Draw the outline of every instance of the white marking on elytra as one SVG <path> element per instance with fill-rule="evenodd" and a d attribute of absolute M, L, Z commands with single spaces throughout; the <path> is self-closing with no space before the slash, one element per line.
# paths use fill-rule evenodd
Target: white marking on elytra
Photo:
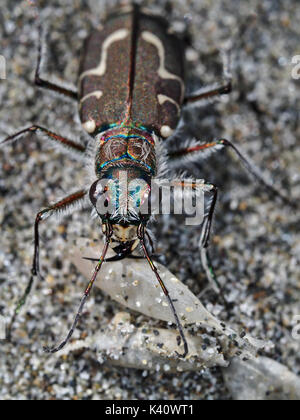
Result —
<path fill-rule="evenodd" d="M 162 137 L 167 138 L 174 134 L 174 130 L 170 127 L 168 126 L 162 126 L 160 131 L 162 136 Z"/>
<path fill-rule="evenodd" d="M 92 97 L 97 97 L 95 98 L 100 99 L 103 95 L 103 91 L 98 90 L 100 91 L 95 91 L 89 94 L 88 94 L 80 100 L 79 108 L 80 107 L 81 108 L 84 102 L 88 99 Z"/>
<path fill-rule="evenodd" d="M 170 102 L 176 106 L 178 111 L 178 115 L 180 115 L 181 111 L 180 105 L 174 100 L 171 98 L 165 95 L 159 94 L 158 96 L 158 100 L 160 104 L 161 105 L 162 105 L 166 102 Z"/>
<path fill-rule="evenodd" d="M 94 96 L 98 99 L 100 99 L 103 95 L 103 91 L 99 91 L 101 90 L 92 92 L 84 97 L 82 98 L 80 102 L 83 102 L 89 98 Z"/>
<path fill-rule="evenodd" d="M 181 99 L 183 100 L 185 92 L 185 90 L 184 81 L 179 77 L 174 74 L 171 73 L 166 69 L 165 64 L 165 57 L 166 55 L 164 46 L 162 42 L 157 36 L 150 32 L 146 31 L 145 30 L 142 34 L 142 38 L 147 42 L 152 44 L 157 48 L 160 60 L 160 67 L 158 71 L 159 76 L 163 79 L 167 79 L 176 80 L 180 83 L 181 87 Z"/>
<path fill-rule="evenodd" d="M 82 124 L 83 128 L 90 134 L 94 133 L 96 129 L 96 122 L 92 119 L 91 119 L 86 122 Z"/>
<path fill-rule="evenodd" d="M 107 66 L 108 50 L 111 45 L 116 42 L 126 39 L 129 35 L 130 33 L 128 29 L 120 29 L 113 33 L 103 42 L 100 62 L 98 66 L 95 68 L 87 71 L 83 73 L 80 77 L 80 82 L 84 77 L 89 76 L 98 76 L 102 77 L 106 72 Z"/>

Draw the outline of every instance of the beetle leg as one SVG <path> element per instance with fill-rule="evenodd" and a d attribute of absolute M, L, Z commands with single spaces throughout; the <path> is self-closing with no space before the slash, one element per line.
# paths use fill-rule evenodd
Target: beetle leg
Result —
<path fill-rule="evenodd" d="M 41 280 L 40 269 L 40 257 L 39 259 L 40 244 L 39 227 L 41 222 L 47 218 L 53 215 L 58 214 L 65 211 L 69 211 L 73 209 L 75 205 L 81 203 L 85 197 L 87 193 L 85 190 L 81 190 L 67 197 L 53 205 L 39 212 L 36 217 L 34 228 L 34 253 L 31 274 L 31 276 L 23 297 L 21 298 L 17 305 L 11 322 L 8 331 L 9 331 L 8 335 L 10 336 L 11 330 L 17 316 L 22 308 L 26 303 L 28 297 L 31 292 L 34 281 L 37 276 Z"/>
<path fill-rule="evenodd" d="M 115 255 L 114 257 L 106 258 L 104 262 L 106 263 L 113 262 L 121 261 L 125 259 L 144 260 L 144 258 L 143 256 L 127 255 L 129 256 L 123 255 Z M 95 258 L 83 257 L 84 260 L 94 262 L 98 262 L 98 259 Z"/>
<path fill-rule="evenodd" d="M 230 79 L 229 81 L 221 86 L 212 88 L 212 89 L 207 90 L 207 88 L 202 89 L 194 93 L 192 93 L 186 96 L 184 101 L 184 105 L 192 104 L 216 97 L 222 95 L 226 95 L 231 93 L 232 91 L 232 83 Z"/>
<path fill-rule="evenodd" d="M 126 259 L 137 260 L 144 260 L 145 258 L 144 256 L 132 255 L 124 256 L 120 256 L 116 255 L 116 256 L 110 258 L 106 258 L 104 262 L 106 263 L 110 262 L 114 262 L 119 261 Z M 89 261 L 94 262 L 98 262 L 98 259 L 95 258 L 83 257 L 83 259 Z M 155 261 L 162 256 L 158 254 L 152 254 L 151 257 L 154 261 Z"/>
<path fill-rule="evenodd" d="M 222 51 L 223 67 L 223 74 L 224 82 L 222 85 L 216 86 L 209 88 L 203 88 L 193 93 L 188 94 L 185 98 L 184 105 L 192 104 L 216 97 L 222 95 L 226 95 L 232 93 L 232 77 L 230 67 L 231 67 L 230 62 L 230 51 Z"/>
<path fill-rule="evenodd" d="M 259 169 L 245 157 L 234 144 L 225 139 L 223 139 L 210 143 L 197 144 L 174 152 L 168 153 L 171 160 L 175 161 L 179 159 L 186 159 L 190 162 L 196 163 L 201 157 L 205 157 L 205 152 L 212 151 L 224 150 L 228 149 L 233 150 L 238 157 L 245 168 L 258 182 L 270 195 L 278 199 L 282 202 L 291 207 L 296 207 L 298 206 L 294 203 L 287 197 L 280 192 L 280 190 L 274 187 L 273 184 L 264 177 Z"/>
<path fill-rule="evenodd" d="M 221 290 L 221 288 L 214 270 L 209 254 L 208 248 L 209 248 L 212 225 L 217 202 L 218 196 L 218 189 L 215 185 L 208 183 L 197 183 L 192 182 L 188 181 L 180 181 L 179 184 L 176 182 L 172 185 L 184 187 L 191 189 L 196 192 L 203 191 L 204 195 L 204 216 L 199 244 L 201 262 L 206 274 L 208 280 L 212 288 L 219 294 Z M 207 194 L 209 195 L 209 199 L 205 201 L 205 196 Z M 203 201 L 201 201 L 201 205 L 203 205 Z"/>
<path fill-rule="evenodd" d="M 61 146 L 68 151 L 72 151 L 83 156 L 85 153 L 86 147 L 82 145 L 71 140 L 65 138 L 52 132 L 47 129 L 37 125 L 34 125 L 30 127 L 22 130 L 15 134 L 8 137 L 0 143 L 0 147 L 6 144 L 12 143 L 20 138 L 27 133 L 33 133 L 40 132 L 46 135 L 47 139 Z"/>
<path fill-rule="evenodd" d="M 42 46 L 43 34 L 41 28 L 40 30 L 40 38 L 38 50 L 38 57 L 37 66 L 35 74 L 35 83 L 38 87 L 49 90 L 61 94 L 70 98 L 76 101 L 78 100 L 78 95 L 77 91 L 72 91 L 74 90 L 64 88 L 63 86 L 59 86 L 58 84 L 52 83 L 46 80 L 42 79 L 40 75 L 41 71 L 42 63 L 42 52 L 43 48 Z"/>
<path fill-rule="evenodd" d="M 217 201 L 218 197 L 218 189 L 215 185 L 207 184 L 211 186 L 211 189 L 210 193 L 211 197 L 208 202 L 207 207 L 205 205 L 205 216 L 201 234 L 199 242 L 199 246 L 202 265 L 204 269 L 209 282 L 214 290 L 218 293 L 222 290 L 218 280 L 213 266 L 211 260 L 209 252 L 209 246 L 213 220 L 216 208 Z"/>
<path fill-rule="evenodd" d="M 66 346 L 72 337 L 76 327 L 80 319 L 86 302 L 89 296 L 95 282 L 101 269 L 106 257 L 113 232 L 111 225 L 107 224 L 106 227 L 106 243 L 103 249 L 102 254 L 94 271 L 94 273 L 87 287 L 81 300 L 80 305 L 72 325 L 65 340 L 61 342 L 58 346 L 52 348 L 50 347 L 44 347 L 44 351 L 47 353 L 52 354 L 56 353 Z"/>
<path fill-rule="evenodd" d="M 183 343 L 184 349 L 184 353 L 180 354 L 176 351 L 177 356 L 181 358 L 185 358 L 188 353 L 188 346 L 182 326 L 172 299 L 171 298 L 169 292 L 164 283 L 159 273 L 157 268 L 148 252 L 145 241 L 145 229 L 144 225 L 140 225 L 138 231 L 138 236 L 145 256 L 161 287 L 168 301 L 170 307 L 173 313 L 176 324 L 180 334 L 181 339 Z"/>

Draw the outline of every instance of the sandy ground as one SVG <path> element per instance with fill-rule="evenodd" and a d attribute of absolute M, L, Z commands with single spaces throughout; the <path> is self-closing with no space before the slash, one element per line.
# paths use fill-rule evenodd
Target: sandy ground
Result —
<path fill-rule="evenodd" d="M 300 10 L 299 1 L 250 0 L 246 2 L 211 0 L 183 1 L 149 1 L 143 3 L 166 15 L 179 31 L 187 24 L 197 53 L 194 64 L 189 65 L 192 84 L 198 86 L 219 80 L 221 65 L 218 49 L 229 40 L 234 40 L 233 59 L 234 92 L 229 97 L 214 104 L 184 112 L 186 127 L 184 136 L 207 140 L 224 137 L 232 140 L 243 150 L 275 181 L 275 185 L 296 201 L 300 197 L 299 153 L 299 81 L 292 79 L 292 57 L 299 53 L 299 30 Z M 46 281 L 37 285 L 27 309 L 19 317 L 13 336 L 13 344 L 0 341 L 0 399 L 200 399 L 207 400 L 232 399 L 219 368 L 203 372 L 172 375 L 160 372 L 153 373 L 99 365 L 92 351 L 79 352 L 65 357 L 44 355 L 42 346 L 63 335 L 70 324 L 86 282 L 64 256 L 65 241 L 73 237 L 98 235 L 99 227 L 84 210 L 60 221 L 50 220 L 42 229 L 42 270 Z M 212 251 L 215 265 L 227 299 L 232 303 L 230 310 L 225 310 L 220 299 L 213 293 L 206 293 L 202 301 L 215 315 L 235 326 L 244 326 L 252 335 L 273 341 L 275 348 L 266 354 L 300 376 L 300 341 L 293 339 L 291 333 L 295 316 L 300 315 L 299 240 L 299 213 L 269 198 L 265 192 L 249 179 L 239 164 L 229 156 L 215 155 L 193 171 L 195 175 L 219 185 L 220 197 L 214 228 Z M 35 214 L 46 205 L 84 185 L 85 171 L 81 164 L 40 141 L 28 137 L 14 146 L 0 150 L 0 214 L 1 228 L 0 251 L 0 314 L 9 319 L 28 281 L 32 251 L 32 228 Z M 27 1 L 1 0 L 0 19 L 0 52 L 7 60 L 7 80 L 0 80 L 0 139 L 33 121 L 84 142 L 86 138 L 80 127 L 76 108 L 72 103 L 36 89 L 32 84 L 35 67 L 38 34 L 34 8 Z M 91 29 L 100 22 L 105 10 L 105 1 L 53 0 L 40 2 L 41 18 L 48 28 L 48 54 L 46 68 L 51 76 L 75 84 L 82 42 Z M 165 264 L 198 295 L 207 284 L 198 256 L 197 245 L 200 230 L 188 228 L 176 218 L 163 218 L 153 227 L 158 252 L 165 256 Z M 74 338 L 94 333 L 121 308 L 96 289 L 87 305 L 87 311 Z M 135 315 L 138 321 L 148 321 Z"/>

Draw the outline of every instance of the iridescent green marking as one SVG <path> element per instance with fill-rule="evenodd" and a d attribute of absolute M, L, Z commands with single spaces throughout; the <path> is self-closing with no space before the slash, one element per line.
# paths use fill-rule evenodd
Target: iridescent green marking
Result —
<path fill-rule="evenodd" d="M 147 142 L 148 144 L 152 146 L 148 139 L 140 135 L 123 135 L 119 134 L 121 135 L 113 135 L 109 137 L 104 140 L 105 143 L 112 139 L 117 139 L 119 138 L 127 140 L 134 139 L 139 139 Z"/>
<path fill-rule="evenodd" d="M 112 129 L 118 128 L 125 129 L 136 129 L 144 131 L 151 135 L 155 134 L 154 133 L 154 131 L 144 126 L 139 124 L 137 125 L 133 123 L 129 125 L 128 124 L 127 120 L 126 122 L 121 123 L 107 124 L 100 127 L 93 135 L 97 135 L 101 133 L 103 133 Z"/>
<path fill-rule="evenodd" d="M 99 128 L 95 133 L 95 135 L 105 132 L 114 128 L 120 127 L 119 126 L 119 124 L 111 124 L 107 125 L 104 125 Z"/>

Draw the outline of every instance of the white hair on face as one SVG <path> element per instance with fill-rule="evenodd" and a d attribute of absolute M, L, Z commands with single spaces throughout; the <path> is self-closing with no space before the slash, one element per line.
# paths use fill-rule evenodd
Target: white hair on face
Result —
<path fill-rule="evenodd" d="M 133 209 L 129 209 L 126 214 L 122 214 L 122 209 L 120 208 L 113 213 L 111 217 L 114 221 L 114 222 L 121 223 L 127 223 L 136 222 L 139 220 L 139 216 L 137 212 Z"/>

